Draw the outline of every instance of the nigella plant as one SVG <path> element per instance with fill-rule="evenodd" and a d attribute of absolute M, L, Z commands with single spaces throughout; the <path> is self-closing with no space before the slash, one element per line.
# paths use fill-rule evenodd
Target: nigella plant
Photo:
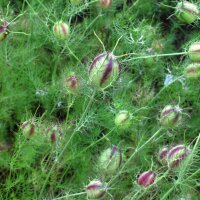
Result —
<path fill-rule="evenodd" d="M 8 23 L 7 21 L 3 21 L 0 27 L 0 41 L 1 41 L 5 40 L 8 34 L 9 34 L 9 30 Z"/>
<path fill-rule="evenodd" d="M 33 136 L 35 133 L 37 128 L 36 125 L 36 121 L 35 119 L 31 119 L 29 120 L 28 120 L 22 123 L 21 125 L 21 129 L 24 136 L 28 138 Z"/>
<path fill-rule="evenodd" d="M 50 141 L 52 143 L 57 143 L 61 138 L 63 134 L 63 132 L 62 128 L 57 125 L 50 127 L 48 127 L 45 132 L 45 133 L 47 137 L 48 141 Z"/>
<path fill-rule="evenodd" d="M 117 59 L 113 53 L 111 52 L 107 52 L 99 55 L 95 58 L 89 68 L 89 79 L 91 83 L 95 88 L 100 89 L 105 89 L 109 87 L 115 82 L 119 75 L 120 71 L 120 65 L 117 60 Z"/>

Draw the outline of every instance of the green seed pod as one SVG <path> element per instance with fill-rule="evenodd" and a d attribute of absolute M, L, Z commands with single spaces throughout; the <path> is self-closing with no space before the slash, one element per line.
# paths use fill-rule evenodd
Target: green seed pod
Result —
<path fill-rule="evenodd" d="M 23 123 L 22 122 L 21 128 L 23 135 L 28 138 L 34 135 L 36 131 L 36 123 L 34 119 L 30 119 L 32 120 L 28 120 Z"/>
<path fill-rule="evenodd" d="M 116 59 L 116 57 L 111 53 L 107 52 L 99 55 L 95 58 L 90 66 L 89 71 L 89 78 L 92 85 L 98 89 L 105 89 L 110 86 L 111 86 L 114 81 L 118 78 L 120 70 L 120 65 Z"/>
<path fill-rule="evenodd" d="M 73 93 L 77 93 L 80 87 L 80 82 L 77 76 L 73 75 L 69 76 L 66 80 L 66 84 L 65 85 L 67 89 L 69 92 L 75 94 Z"/>
<path fill-rule="evenodd" d="M 194 62 L 200 62 L 200 42 L 196 42 L 192 44 L 191 45 L 189 48 L 189 58 Z"/>
<path fill-rule="evenodd" d="M 0 41 L 1 41 L 5 40 L 9 33 L 8 22 L 4 21 L 3 21 L 2 25 L 0 27 Z"/>
<path fill-rule="evenodd" d="M 105 174 L 110 175 L 114 173 L 118 170 L 121 165 L 122 161 L 122 153 L 120 149 L 117 146 L 113 145 L 113 146 L 109 148 L 102 152 L 99 159 L 99 169 Z"/>
<path fill-rule="evenodd" d="M 183 1 L 185 2 L 180 2 L 177 4 L 176 11 L 176 15 L 179 20 L 185 23 L 190 24 L 194 22 L 198 17 L 199 13 L 198 7 L 194 4 L 187 1 Z"/>
<path fill-rule="evenodd" d="M 168 105 L 162 110 L 160 118 L 160 122 L 162 126 L 171 128 L 175 126 L 180 122 L 181 118 L 181 111 L 179 107 L 177 106 Z"/>
<path fill-rule="evenodd" d="M 130 127 L 131 123 L 131 115 L 128 111 L 124 110 L 121 111 L 116 115 L 115 120 L 115 124 L 118 128 L 123 129 L 128 129 Z"/>
<path fill-rule="evenodd" d="M 185 76 L 187 79 L 196 80 L 200 80 L 200 62 L 195 62 L 197 63 L 193 63 L 187 66 L 184 71 Z"/>
<path fill-rule="evenodd" d="M 106 185 L 104 185 L 100 180 L 94 179 L 96 180 L 93 180 L 87 185 L 86 190 L 87 197 L 90 199 L 98 199 L 104 196 L 106 192 Z"/>
<path fill-rule="evenodd" d="M 68 24 L 65 23 L 61 21 L 57 22 L 56 22 L 53 27 L 53 32 L 56 38 L 60 39 L 61 40 L 65 40 L 69 37 L 70 29 L 68 25 Z"/>
<path fill-rule="evenodd" d="M 112 4 L 112 0 L 100 0 L 99 2 L 100 6 L 106 8 L 111 6 Z"/>

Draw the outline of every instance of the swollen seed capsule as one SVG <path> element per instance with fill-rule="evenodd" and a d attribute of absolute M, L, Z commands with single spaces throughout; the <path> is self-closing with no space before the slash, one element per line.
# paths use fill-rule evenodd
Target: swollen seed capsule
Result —
<path fill-rule="evenodd" d="M 165 106 L 161 113 L 160 120 L 161 125 L 165 127 L 173 127 L 175 126 L 180 122 L 181 118 L 181 111 L 179 107 L 180 106 L 176 106 L 169 105 Z"/>
<path fill-rule="evenodd" d="M 74 75 L 70 76 L 66 79 L 66 86 L 68 91 L 72 93 L 76 93 L 78 90 L 80 86 L 80 83 L 78 78 Z"/>
<path fill-rule="evenodd" d="M 189 48 L 189 58 L 194 62 L 200 62 L 200 42 L 196 42 L 192 44 L 191 45 Z"/>
<path fill-rule="evenodd" d="M 52 142 L 53 143 L 57 142 L 62 136 L 63 134 L 63 132 L 61 128 L 57 126 L 52 127 L 54 128 L 48 128 L 46 129 L 46 133 L 48 140 Z"/>
<path fill-rule="evenodd" d="M 147 172 L 143 172 L 139 177 L 137 181 L 138 185 L 145 187 L 145 188 L 148 187 L 148 186 L 153 184 L 155 180 L 156 176 L 154 172 L 152 171 L 145 171 Z"/>
<path fill-rule="evenodd" d="M 68 24 L 65 23 L 61 21 L 57 22 L 56 22 L 53 27 L 53 32 L 55 36 L 59 39 L 63 40 L 67 39 L 69 35 L 70 29 L 68 25 Z"/>
<path fill-rule="evenodd" d="M 187 156 L 189 154 L 190 150 L 189 148 L 183 145 L 178 145 L 174 147 L 170 149 L 170 150 L 167 157 L 168 166 L 171 168 L 173 168 L 178 167 L 181 163 Z"/>
<path fill-rule="evenodd" d="M 131 115 L 128 111 L 124 110 L 121 111 L 116 115 L 115 120 L 115 125 L 121 129 L 126 129 L 130 127 L 131 123 Z"/>
<path fill-rule="evenodd" d="M 199 13 L 198 7 L 194 4 L 187 1 L 183 1 L 185 2 L 179 2 L 177 5 L 176 10 L 177 8 L 176 13 L 176 15 L 179 20 L 185 23 L 190 24 L 194 22 L 198 17 Z"/>
<path fill-rule="evenodd" d="M 3 21 L 2 25 L 0 27 L 0 41 L 1 41 L 5 40 L 8 34 L 9 34 L 8 23 L 9 22 Z"/>
<path fill-rule="evenodd" d="M 24 124 L 23 122 L 21 126 L 22 132 L 25 137 L 29 137 L 33 136 L 35 132 L 36 126 L 35 122 L 32 120 L 28 120 L 24 122 Z"/>
<path fill-rule="evenodd" d="M 98 89 L 104 89 L 110 86 L 118 78 L 120 70 L 120 65 L 113 54 L 109 52 L 98 55 L 96 58 L 95 58 L 90 66 L 89 71 L 89 78 L 91 82 L 91 84 L 97 88 Z"/>
<path fill-rule="evenodd" d="M 166 146 L 163 147 L 159 150 L 158 159 L 161 164 L 166 164 L 167 162 L 167 157 L 169 150 L 170 149 Z"/>
<path fill-rule="evenodd" d="M 196 63 L 198 62 L 194 63 L 191 63 L 193 64 L 188 65 L 184 71 L 184 73 L 186 77 L 186 78 L 194 80 L 200 80 L 200 62 Z"/>
<path fill-rule="evenodd" d="M 112 0 L 100 0 L 99 3 L 101 7 L 105 7 L 106 8 L 111 6 L 112 4 Z"/>
<path fill-rule="evenodd" d="M 98 199 L 102 197 L 103 197 L 106 192 L 106 186 L 99 180 L 95 180 L 97 179 L 93 180 L 87 185 L 86 190 L 87 197 L 90 199 Z"/>
<path fill-rule="evenodd" d="M 108 174 L 112 174 L 116 172 L 118 170 L 122 163 L 122 153 L 120 149 L 117 146 L 113 145 L 112 146 L 112 147 L 107 149 L 101 153 L 99 160 L 99 168 L 103 173 Z"/>

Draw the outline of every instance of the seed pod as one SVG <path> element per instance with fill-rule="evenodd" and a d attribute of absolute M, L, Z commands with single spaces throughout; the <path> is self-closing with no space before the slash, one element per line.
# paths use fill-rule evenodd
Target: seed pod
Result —
<path fill-rule="evenodd" d="M 91 82 L 92 85 L 98 89 L 104 89 L 112 85 L 113 82 L 118 78 L 120 70 L 120 65 L 116 59 L 116 57 L 111 53 L 108 52 L 106 53 L 101 54 L 95 58 L 90 66 L 89 71 L 89 78 Z"/>
<path fill-rule="evenodd" d="M 131 115 L 128 111 L 124 110 L 121 111 L 116 115 L 115 120 L 115 124 L 118 128 L 122 129 L 126 129 L 130 127 L 131 123 Z"/>
<path fill-rule="evenodd" d="M 98 199 L 102 197 L 103 197 L 106 192 L 106 187 L 100 180 L 94 179 L 96 180 L 93 180 L 87 185 L 86 190 L 87 197 L 93 199 Z"/>
<path fill-rule="evenodd" d="M 29 120 L 25 121 L 24 123 L 22 123 L 21 127 L 23 135 L 26 137 L 30 137 L 34 135 L 36 131 L 36 125 L 35 120 Z"/>
<path fill-rule="evenodd" d="M 7 36 L 9 33 L 8 22 L 7 21 L 3 21 L 2 25 L 0 27 L 0 41 L 1 41 L 5 40 Z"/>
<path fill-rule="evenodd" d="M 56 38 L 57 37 L 59 39 L 63 40 L 67 39 L 69 35 L 70 29 L 68 25 L 68 24 L 65 23 L 61 21 L 57 22 L 56 22 L 53 27 L 53 32 Z"/>
<path fill-rule="evenodd" d="M 173 127 L 175 126 L 180 122 L 181 118 L 181 111 L 179 107 L 180 106 L 176 106 L 169 105 L 165 106 L 161 113 L 160 120 L 161 125 L 165 127 Z"/>
<path fill-rule="evenodd" d="M 170 150 L 167 157 L 168 166 L 171 168 L 173 168 L 178 167 L 181 163 L 187 156 L 189 154 L 190 150 L 187 146 L 182 145 L 178 145 L 174 147 L 170 149 Z"/>
<path fill-rule="evenodd" d="M 167 157 L 169 150 L 170 149 L 166 146 L 163 147 L 159 150 L 158 159 L 161 164 L 166 164 L 167 162 Z"/>
<path fill-rule="evenodd" d="M 194 4 L 187 1 L 183 1 L 185 2 L 180 2 L 177 4 L 176 11 L 176 15 L 179 20 L 185 23 L 190 24 L 194 22 L 198 17 L 199 13 L 198 7 Z"/>
<path fill-rule="evenodd" d="M 163 46 L 163 44 L 161 40 L 155 40 L 152 42 L 152 46 L 153 50 L 156 50 L 154 51 L 158 53 L 162 52 Z"/>
<path fill-rule="evenodd" d="M 189 55 L 189 58 L 194 62 L 200 62 L 200 42 L 196 42 L 192 44 L 191 45 L 189 48 L 189 53 L 188 51 Z"/>
<path fill-rule="evenodd" d="M 106 8 L 111 6 L 112 4 L 112 0 L 100 0 L 99 3 L 101 7 L 105 7 Z"/>
<path fill-rule="evenodd" d="M 101 153 L 99 160 L 99 169 L 105 174 L 109 174 L 109 175 L 114 173 L 118 170 L 122 163 L 122 153 L 120 149 L 117 146 L 113 145 L 112 146 L 112 147 L 107 149 Z"/>
<path fill-rule="evenodd" d="M 148 187 L 148 186 L 153 184 L 155 180 L 156 176 L 154 172 L 152 171 L 145 171 L 147 172 L 143 172 L 139 177 L 137 181 L 138 185 L 145 187 L 145 188 Z"/>
<path fill-rule="evenodd" d="M 62 129 L 59 127 L 57 126 L 53 126 L 55 127 L 47 128 L 45 133 L 46 133 L 48 140 L 52 142 L 53 143 L 58 142 L 61 137 L 62 137 L 63 133 Z"/>
<path fill-rule="evenodd" d="M 193 63 L 189 65 L 188 65 L 184 71 L 184 73 L 186 77 L 186 78 L 194 80 L 200 80 L 200 62 L 195 62 L 197 63 Z"/>
<path fill-rule="evenodd" d="M 66 84 L 67 90 L 71 93 L 75 93 L 79 90 L 80 84 L 78 77 L 74 75 L 69 76 L 66 80 Z"/>

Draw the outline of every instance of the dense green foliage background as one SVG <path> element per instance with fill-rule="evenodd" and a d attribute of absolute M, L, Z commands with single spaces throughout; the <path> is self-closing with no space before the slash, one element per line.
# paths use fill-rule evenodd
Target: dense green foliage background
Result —
<path fill-rule="evenodd" d="M 88 69 L 93 59 L 104 50 L 94 33 L 101 39 L 107 51 L 112 51 L 118 39 L 122 36 L 114 52 L 116 56 L 134 52 L 145 56 L 148 48 L 153 48 L 157 54 L 185 52 L 190 44 L 200 39 L 199 32 L 200 26 L 199 21 L 190 25 L 182 24 L 174 15 L 177 1 L 136 0 L 113 0 L 112 6 L 107 8 L 101 8 L 97 1 L 85 1 L 74 6 L 67 0 L 0 0 L 0 18 L 10 22 L 10 33 L 6 40 L 1 42 L 0 57 L 0 179 L 0 198 L 5 200 L 18 199 L 24 200 L 33 199 L 55 199 L 61 196 L 82 192 L 91 179 L 98 178 L 108 183 L 114 177 L 104 177 L 98 169 L 97 162 L 100 152 L 114 144 L 120 147 L 123 153 L 123 165 L 129 159 L 132 154 L 156 132 L 160 129 L 159 116 L 162 109 L 168 104 L 179 105 L 182 110 L 183 119 L 180 125 L 173 129 L 162 129 L 159 136 L 146 145 L 130 160 L 123 172 L 119 174 L 109 187 L 108 191 L 116 200 L 127 199 L 172 199 L 189 198 L 188 195 L 192 195 L 191 199 L 199 199 L 200 178 L 199 169 L 199 143 L 197 139 L 200 129 L 200 83 L 186 80 L 183 75 L 183 70 L 191 62 L 186 55 L 166 56 L 147 59 L 134 59 L 135 55 L 118 58 L 122 69 L 118 81 L 109 89 L 96 93 L 87 112 L 83 115 L 93 93 L 93 88 L 88 81 Z M 192 153 L 192 158 L 177 169 L 165 176 L 167 169 L 158 162 L 157 155 L 160 147 L 167 145 L 185 144 L 193 148 L 196 143 L 197 147 Z M 35 118 L 39 125 L 48 128 L 56 124 L 63 129 L 63 136 L 60 140 L 53 144 L 44 138 L 44 129 L 38 129 L 33 138 L 25 138 L 20 127 L 22 122 Z M 158 177 L 162 177 L 156 185 L 144 191 L 138 187 L 136 181 L 139 174 L 150 169 L 154 170 Z M 128 110 L 133 116 L 131 128 L 127 130 L 120 130 L 115 127 L 114 116 L 121 110 Z M 53 34 L 52 28 L 54 23 L 62 19 L 70 25 L 70 35 L 67 41 L 59 41 Z M 75 95 L 69 93 L 64 86 L 65 79 L 73 72 L 79 77 L 81 85 L 79 93 Z M 163 84 L 167 75 L 171 74 L 177 80 L 168 85 Z M 65 198 L 67 199 L 86 199 L 86 194 L 78 196 Z M 62 156 L 58 157 L 69 140 L 70 141 Z M 54 171 L 47 175 L 55 163 Z M 111 199 L 108 194 L 102 199 Z M 76 131 L 72 139 L 69 137 Z M 157 49 L 155 44 L 159 44 Z"/>

